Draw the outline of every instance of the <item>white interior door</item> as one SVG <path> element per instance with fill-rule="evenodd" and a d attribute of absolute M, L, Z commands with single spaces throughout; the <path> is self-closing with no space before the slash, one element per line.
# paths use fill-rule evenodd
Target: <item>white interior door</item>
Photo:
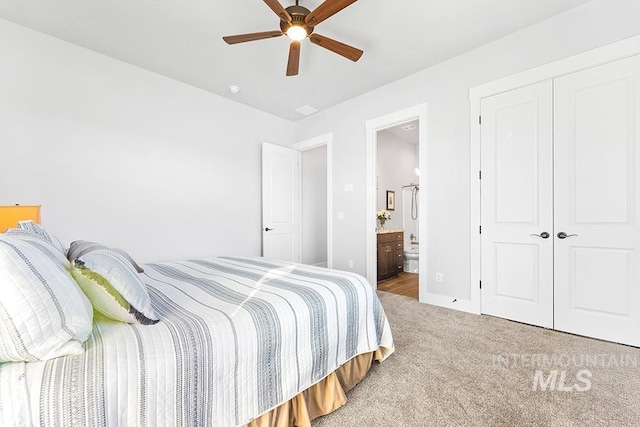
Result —
<path fill-rule="evenodd" d="M 493 315 L 549 328 L 553 327 L 553 237 L 553 177 L 552 82 L 547 81 L 484 99 L 481 104 L 481 217 L 482 225 L 481 242 L 482 313 Z"/>
<path fill-rule="evenodd" d="M 637 203 L 640 198 L 640 184 L 638 170 L 640 152 L 638 131 L 640 123 L 640 57 L 626 59 L 555 79 L 555 88 L 555 329 L 640 346 L 640 282 L 638 272 L 640 264 L 640 218 Z M 558 238 L 559 231 L 571 237 Z"/>
<path fill-rule="evenodd" d="M 287 261 L 300 262 L 300 152 L 281 146 L 265 143 L 262 147 L 262 227 L 263 257 Z"/>

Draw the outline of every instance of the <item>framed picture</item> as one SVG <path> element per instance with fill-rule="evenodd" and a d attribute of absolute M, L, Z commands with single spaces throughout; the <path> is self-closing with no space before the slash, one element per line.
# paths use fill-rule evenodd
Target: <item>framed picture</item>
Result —
<path fill-rule="evenodd" d="M 387 190 L 386 193 L 387 201 L 386 205 L 386 209 L 391 211 L 395 210 L 395 193 L 396 192 Z"/>

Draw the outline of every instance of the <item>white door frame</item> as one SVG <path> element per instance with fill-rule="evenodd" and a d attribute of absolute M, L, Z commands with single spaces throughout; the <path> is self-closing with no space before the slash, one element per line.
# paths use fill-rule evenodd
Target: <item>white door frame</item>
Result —
<path fill-rule="evenodd" d="M 478 231 L 481 224 L 480 209 L 480 184 L 479 173 L 481 169 L 480 154 L 480 103 L 482 98 L 519 88 L 545 80 L 554 78 L 628 57 L 640 54 L 640 36 L 636 36 L 585 52 L 548 64 L 503 78 L 469 89 L 470 111 L 470 212 L 470 222 L 471 280 L 470 285 L 471 311 L 477 314 L 481 314 L 481 291 L 479 286 L 481 278 L 481 239 Z"/>
<path fill-rule="evenodd" d="M 419 179 L 419 184 L 423 189 L 427 189 L 427 104 L 423 103 L 416 106 L 366 121 L 367 144 L 366 149 L 366 208 L 365 212 L 366 242 L 366 277 L 373 287 L 377 289 L 376 236 L 376 220 L 375 213 L 377 209 L 376 186 L 377 140 L 378 131 L 417 119 L 419 123 L 419 167 L 421 171 Z M 427 296 L 426 290 L 427 276 L 426 262 L 427 256 L 427 216 L 423 213 L 427 211 L 427 190 L 419 193 L 419 204 L 422 212 L 419 216 L 419 233 L 418 240 L 423 243 L 419 246 L 419 258 L 423 260 L 419 265 L 419 301 L 426 302 Z"/>
<path fill-rule="evenodd" d="M 322 146 L 326 146 L 327 164 L 327 267 L 332 269 L 333 265 L 333 206 L 333 154 L 333 133 L 328 133 L 293 144 L 292 148 L 301 152 L 313 149 Z"/>

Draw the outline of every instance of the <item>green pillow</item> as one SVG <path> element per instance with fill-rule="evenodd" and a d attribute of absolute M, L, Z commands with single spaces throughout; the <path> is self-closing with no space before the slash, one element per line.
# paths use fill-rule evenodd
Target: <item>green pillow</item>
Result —
<path fill-rule="evenodd" d="M 87 253 L 72 261 L 73 265 L 71 274 L 91 302 L 96 311 L 112 319 L 128 323 L 155 324 L 158 320 L 153 311 L 150 298 L 145 285 L 132 265 L 119 252 L 105 248 Z"/>
<path fill-rule="evenodd" d="M 131 306 L 113 286 L 103 276 L 76 263 L 76 266 L 71 270 L 71 274 L 94 307 L 95 310 L 112 319 L 128 323 L 138 323 L 138 321 L 133 313 L 131 313 Z"/>

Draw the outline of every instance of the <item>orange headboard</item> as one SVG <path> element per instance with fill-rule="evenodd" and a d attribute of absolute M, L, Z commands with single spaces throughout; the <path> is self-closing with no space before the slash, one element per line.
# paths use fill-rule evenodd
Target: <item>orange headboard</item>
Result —
<path fill-rule="evenodd" d="M 27 220 L 32 220 L 37 223 L 41 222 L 40 213 L 41 205 L 12 205 L 6 206 L 0 205 L 0 233 L 3 233 L 6 229 L 18 226 L 17 225 L 18 221 Z"/>

